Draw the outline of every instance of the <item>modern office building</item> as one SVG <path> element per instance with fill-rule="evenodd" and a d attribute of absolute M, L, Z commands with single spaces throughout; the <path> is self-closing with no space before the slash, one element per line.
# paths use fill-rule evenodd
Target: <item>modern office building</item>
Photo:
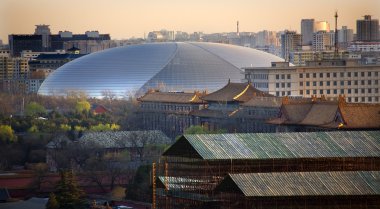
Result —
<path fill-rule="evenodd" d="M 334 49 L 335 39 L 335 34 L 334 32 L 318 31 L 313 34 L 312 47 L 313 51 L 321 51 L 332 50 Z"/>
<path fill-rule="evenodd" d="M 353 29 L 346 28 L 348 27 L 346 26 L 341 26 L 343 27 L 339 30 L 338 31 L 338 46 L 341 51 L 341 49 L 345 50 L 349 47 L 352 41 L 354 40 Z"/>
<path fill-rule="evenodd" d="M 302 36 L 294 31 L 285 31 L 281 36 L 281 57 L 285 59 L 285 60 L 289 60 L 290 54 L 290 52 L 296 51 L 300 51 L 302 48 Z"/>
<path fill-rule="evenodd" d="M 35 34 L 31 35 L 31 34 L 24 35 L 14 34 L 9 35 L 9 44 L 11 56 L 20 56 L 23 50 L 30 50 L 34 52 L 53 52 L 57 50 L 66 50 L 70 48 L 75 47 L 80 48 L 82 54 L 90 53 L 106 49 L 111 47 L 110 34 L 101 34 L 97 31 L 88 31 L 84 34 L 72 34 L 72 32 L 66 31 L 60 31 L 59 34 L 51 34 L 49 27 L 49 25 L 36 25 Z"/>
<path fill-rule="evenodd" d="M 378 19 L 373 19 L 372 20 L 371 15 L 365 15 L 363 20 L 357 20 L 356 25 L 357 37 L 357 41 L 375 41 L 379 40 L 379 23 Z"/>
<path fill-rule="evenodd" d="M 361 65 L 356 61 L 332 60 L 326 61 L 313 61 L 307 62 L 306 66 L 300 67 L 288 66 L 288 63 L 272 63 L 272 67 L 263 68 L 245 67 L 245 81 L 249 81 L 260 90 L 278 96 L 283 96 L 310 97 L 314 95 L 330 97 L 337 97 L 344 94 L 347 102 L 378 103 L 380 100 L 380 95 L 379 91 L 380 85 L 380 65 Z"/>
<path fill-rule="evenodd" d="M 314 32 L 323 31 L 329 32 L 330 30 L 330 24 L 326 21 L 319 21 L 315 22 Z"/>
<path fill-rule="evenodd" d="M 229 79 L 233 82 L 241 82 L 244 76 L 241 67 L 246 66 L 269 67 L 272 61 L 283 61 L 282 59 L 273 55 L 257 50 L 245 47 L 230 45 L 211 43 L 190 42 L 188 43 L 176 43 L 154 43 L 115 48 L 84 56 L 72 62 L 66 64 L 52 73 L 43 83 L 38 93 L 43 95 L 56 94 L 66 95 L 69 91 L 82 91 L 87 93 L 91 97 L 102 97 L 102 92 L 106 91 L 111 91 L 119 97 L 123 97 L 127 94 L 131 96 L 140 96 L 146 93 L 150 89 L 159 89 L 166 92 L 171 91 L 182 92 L 194 92 L 195 90 L 211 92 L 223 87 Z"/>
<path fill-rule="evenodd" d="M 315 22 L 314 19 L 302 19 L 301 22 L 301 29 L 302 41 L 302 45 L 312 45 L 313 35 L 315 26 Z"/>

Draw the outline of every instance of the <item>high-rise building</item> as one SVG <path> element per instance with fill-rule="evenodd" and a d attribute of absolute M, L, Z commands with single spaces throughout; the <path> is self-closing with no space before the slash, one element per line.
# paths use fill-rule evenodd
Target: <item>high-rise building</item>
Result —
<path fill-rule="evenodd" d="M 285 59 L 285 60 L 289 60 L 290 54 L 290 52 L 294 51 L 298 51 L 302 49 L 302 38 L 301 34 L 298 34 L 294 31 L 288 31 L 286 30 L 281 36 L 281 57 Z"/>
<path fill-rule="evenodd" d="M 302 45 L 312 45 L 313 35 L 315 28 L 315 23 L 314 19 L 302 19 L 301 22 L 301 29 L 302 41 Z"/>
<path fill-rule="evenodd" d="M 314 32 L 323 31 L 329 32 L 330 30 L 330 24 L 326 21 L 319 21 L 315 22 Z"/>
<path fill-rule="evenodd" d="M 320 51 L 331 50 L 334 48 L 335 40 L 335 32 L 327 32 L 322 30 L 322 31 L 315 32 L 313 35 L 313 39 L 312 46 L 313 51 Z"/>
<path fill-rule="evenodd" d="M 342 26 L 342 29 L 338 30 L 338 43 L 339 49 L 347 49 L 347 48 L 351 42 L 352 42 L 354 37 L 353 36 L 353 29 L 348 29 L 347 26 Z"/>
<path fill-rule="evenodd" d="M 364 18 L 364 20 L 357 20 L 357 40 L 360 41 L 375 41 L 379 39 L 379 23 L 378 19 L 373 19 L 372 20 L 371 15 L 365 15 Z"/>

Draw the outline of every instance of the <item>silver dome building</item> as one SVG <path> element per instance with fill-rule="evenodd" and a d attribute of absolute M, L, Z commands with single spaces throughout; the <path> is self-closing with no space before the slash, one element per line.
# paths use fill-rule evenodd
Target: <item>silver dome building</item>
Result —
<path fill-rule="evenodd" d="M 162 91 L 177 91 L 192 92 L 195 90 L 204 90 L 211 92 L 221 88 L 226 84 L 229 78 L 232 82 L 241 82 L 244 76 L 241 68 L 249 66 L 258 67 L 269 67 L 273 61 L 284 61 L 281 58 L 264 52 L 249 48 L 231 45 L 211 43 L 189 43 L 158 43 L 135 45 L 124 47 L 114 48 L 90 54 L 77 59 L 66 64 L 56 70 L 45 79 L 37 93 L 41 95 L 65 95 L 71 91 L 76 91 L 85 92 L 88 96 L 101 98 L 107 92 L 111 92 L 117 96 L 122 97 L 127 95 L 136 96 L 140 96 L 153 87 Z"/>

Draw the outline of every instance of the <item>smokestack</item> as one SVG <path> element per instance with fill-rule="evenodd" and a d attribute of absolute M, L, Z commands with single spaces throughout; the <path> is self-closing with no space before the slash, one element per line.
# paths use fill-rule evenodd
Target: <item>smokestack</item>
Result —
<path fill-rule="evenodd" d="M 335 48 L 334 55 L 335 53 L 335 58 L 338 58 L 339 54 L 338 49 L 338 28 L 337 23 L 338 15 L 336 10 L 335 15 L 335 42 L 334 46 L 335 44 Z"/>

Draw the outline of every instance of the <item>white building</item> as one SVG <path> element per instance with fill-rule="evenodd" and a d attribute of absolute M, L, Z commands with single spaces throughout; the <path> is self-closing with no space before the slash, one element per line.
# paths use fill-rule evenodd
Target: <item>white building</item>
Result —
<path fill-rule="evenodd" d="M 380 52 L 380 42 L 353 42 L 348 48 L 347 50 L 350 52 Z"/>
<path fill-rule="evenodd" d="M 334 48 L 335 40 L 335 33 L 333 32 L 319 31 L 313 34 L 313 38 L 312 45 L 313 51 L 322 51 L 331 50 Z"/>
<path fill-rule="evenodd" d="M 302 19 L 301 22 L 301 26 L 302 44 L 305 45 L 312 45 L 313 35 L 315 27 L 315 23 L 314 19 Z"/>
<path fill-rule="evenodd" d="M 338 30 L 338 41 L 339 49 L 347 49 L 347 48 L 351 42 L 352 42 L 354 37 L 353 33 L 353 29 L 348 29 L 347 26 L 342 26 L 342 29 Z"/>
<path fill-rule="evenodd" d="M 380 74 L 380 65 L 359 65 L 356 61 L 334 60 L 324 61 L 308 62 L 307 66 L 301 67 L 289 66 L 287 62 L 276 63 L 272 63 L 272 67 L 262 68 L 255 68 L 249 67 L 243 68 L 245 71 L 245 81 L 250 81 L 257 88 L 262 91 L 278 96 L 297 96 L 310 98 L 313 95 L 331 97 L 337 97 L 344 94 L 348 102 L 355 102 L 378 103 L 380 100 L 379 86 Z"/>

